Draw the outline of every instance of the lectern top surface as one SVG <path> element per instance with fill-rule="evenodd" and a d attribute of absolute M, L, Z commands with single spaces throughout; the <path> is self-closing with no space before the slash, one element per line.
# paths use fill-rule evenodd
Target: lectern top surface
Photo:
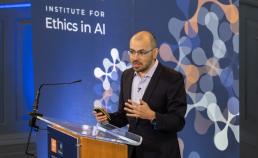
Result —
<path fill-rule="evenodd" d="M 36 117 L 40 120 L 46 123 L 50 126 L 52 126 L 63 129 L 70 132 L 83 137 L 86 137 L 103 141 L 111 142 L 116 143 L 127 144 L 136 146 L 140 145 L 142 141 L 142 137 L 133 133 L 129 132 L 125 129 L 121 128 L 119 128 L 110 124 L 98 124 L 94 126 L 92 126 L 84 124 L 71 122 L 63 120 L 58 120 L 53 118 L 47 117 Z"/>

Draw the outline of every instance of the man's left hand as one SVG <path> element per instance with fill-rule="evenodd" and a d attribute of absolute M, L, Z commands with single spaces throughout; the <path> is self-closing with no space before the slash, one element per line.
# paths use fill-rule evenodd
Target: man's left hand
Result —
<path fill-rule="evenodd" d="M 126 115 L 130 117 L 134 117 L 143 119 L 147 119 L 151 121 L 155 118 L 155 113 L 152 109 L 151 110 L 149 106 L 145 101 L 141 100 L 140 99 L 140 103 L 133 102 L 133 101 L 129 99 L 128 102 L 125 102 L 125 106 L 124 109 L 127 113 Z"/>

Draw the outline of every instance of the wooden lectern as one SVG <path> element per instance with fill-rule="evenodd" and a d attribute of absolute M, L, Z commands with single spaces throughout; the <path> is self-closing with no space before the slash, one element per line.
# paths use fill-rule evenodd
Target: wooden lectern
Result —
<path fill-rule="evenodd" d="M 90 138 L 81 136 L 70 131 L 56 127 L 48 127 L 48 131 L 49 131 L 48 135 L 50 140 L 48 148 L 49 148 L 50 155 L 58 155 L 58 143 L 59 145 L 61 141 L 62 143 L 63 149 L 65 152 L 65 145 L 69 146 L 64 139 L 71 140 L 69 139 L 74 139 L 76 140 L 73 145 L 74 145 L 76 154 L 79 154 L 75 157 L 84 158 L 127 158 L 127 145 L 125 144 L 111 143 L 113 142 L 104 141 Z M 54 132 L 61 133 L 58 135 L 62 135 L 62 138 L 58 137 L 56 133 Z M 64 156 L 68 154 L 66 154 L 62 152 L 64 154 L 60 154 Z M 71 143 L 73 141 L 71 141 L 67 143 Z M 70 158 L 70 157 L 71 152 L 68 157 Z M 65 138 L 67 137 L 72 137 L 70 138 Z M 68 149 L 71 150 L 71 148 Z"/>
<path fill-rule="evenodd" d="M 41 117 L 41 120 L 48 123 L 48 157 L 51 158 L 128 158 L 127 149 L 127 144 L 134 145 L 136 146 L 141 144 L 143 138 L 133 133 L 128 132 L 127 130 L 121 129 L 109 124 L 100 124 L 96 126 L 81 125 L 62 121 L 57 121 L 49 118 Z"/>

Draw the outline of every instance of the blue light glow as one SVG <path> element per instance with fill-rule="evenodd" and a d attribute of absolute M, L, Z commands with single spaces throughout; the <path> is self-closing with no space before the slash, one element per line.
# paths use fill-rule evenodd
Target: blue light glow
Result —
<path fill-rule="evenodd" d="M 31 111 L 32 111 L 32 107 L 34 99 L 34 72 L 33 65 L 32 46 L 32 25 L 30 24 L 24 24 L 22 27 L 22 47 L 22 61 L 23 65 L 22 69 L 23 79 L 22 78 L 23 84 L 22 82 L 23 88 L 24 100 L 26 107 L 27 105 L 26 110 L 27 110 L 24 116 L 25 121 L 28 117 L 27 113 Z"/>
<path fill-rule="evenodd" d="M 22 3 L 18 4 L 0 4 L 0 9 L 5 9 L 18 8 L 22 8 L 31 7 L 31 3 Z"/>

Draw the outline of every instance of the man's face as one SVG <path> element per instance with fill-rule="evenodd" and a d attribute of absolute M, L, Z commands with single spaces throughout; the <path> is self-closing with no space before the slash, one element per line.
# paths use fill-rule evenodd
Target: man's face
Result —
<path fill-rule="evenodd" d="M 137 53 L 132 54 L 128 55 L 130 56 L 130 61 L 134 70 L 137 72 L 144 73 L 148 71 L 152 64 L 154 64 L 157 54 L 157 49 L 153 49 L 149 40 L 148 39 L 144 39 L 140 40 L 132 39 L 130 42 L 130 51 L 137 52 Z M 141 54 L 144 53 L 147 52 L 146 54 Z"/>

